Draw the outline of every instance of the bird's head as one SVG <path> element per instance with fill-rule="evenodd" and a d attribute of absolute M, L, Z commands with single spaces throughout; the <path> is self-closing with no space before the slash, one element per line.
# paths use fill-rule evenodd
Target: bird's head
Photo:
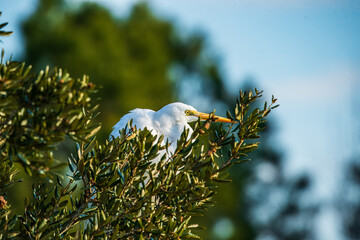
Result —
<path fill-rule="evenodd" d="M 167 105 L 160 110 L 158 111 L 160 112 L 167 115 L 172 119 L 181 122 L 192 122 L 197 121 L 200 117 L 200 120 L 204 120 L 209 119 L 210 115 L 210 114 L 203 113 L 198 111 L 193 107 L 184 103 L 176 102 Z M 214 115 L 213 118 L 216 122 L 219 122 L 232 123 L 232 120 L 227 118 L 221 117 Z"/>

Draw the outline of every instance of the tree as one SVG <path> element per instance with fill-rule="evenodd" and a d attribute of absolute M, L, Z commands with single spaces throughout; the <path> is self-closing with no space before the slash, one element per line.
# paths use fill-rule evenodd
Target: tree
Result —
<path fill-rule="evenodd" d="M 210 204 L 216 182 L 228 182 L 226 171 L 233 165 L 241 163 L 244 156 L 257 148 L 258 144 L 252 140 L 258 138 L 265 118 L 275 106 L 276 99 L 273 98 L 270 105 L 249 112 L 249 107 L 255 100 L 260 98 L 262 92 L 257 91 L 241 92 L 234 109 L 233 116 L 228 112 L 227 116 L 237 122 L 216 131 L 209 127 L 213 121 L 212 116 L 204 123 L 197 122 L 194 127 L 194 132 L 190 137 L 186 131 L 177 144 L 177 151 L 171 156 L 164 155 L 159 164 L 152 164 L 151 160 L 157 156 L 159 150 L 167 148 L 161 144 L 161 136 L 153 136 L 149 131 L 132 128 L 130 132 L 122 131 L 120 138 L 100 144 L 95 138 L 101 126 L 93 122 L 98 110 L 91 97 L 96 89 L 86 76 L 79 78 L 73 78 L 65 71 L 59 68 L 46 69 L 36 74 L 25 63 L 2 60 L 0 66 L 1 117 L 0 154 L 2 166 L 0 189 L 0 238 L 38 239 L 43 238 L 130 239 L 153 238 L 196 238 L 191 230 L 198 226 L 189 224 L 192 215 L 204 212 Z M 19 215 L 13 214 L 10 205 L 6 200 L 8 190 L 17 181 L 15 177 L 17 170 L 17 163 L 30 175 L 43 176 L 43 181 L 33 187 L 33 199 L 25 198 L 25 212 Z M 54 161 L 53 154 L 59 143 L 63 141 L 66 135 L 76 144 L 76 154 L 69 156 L 67 163 L 68 173 L 61 180 L 61 174 L 55 169 L 64 165 Z M 228 158 L 215 158 L 222 150 L 228 149 Z M 200 136 L 206 137 L 207 142 L 200 141 Z"/>
<path fill-rule="evenodd" d="M 105 125 L 106 131 L 118 120 L 118 116 L 135 107 L 158 108 L 173 100 L 173 94 L 166 70 L 172 60 L 172 49 L 168 48 L 172 29 L 170 25 L 157 19 L 148 12 L 144 6 L 138 6 L 126 20 L 115 20 L 108 11 L 94 4 L 86 4 L 75 12 L 68 10 L 63 1 L 45 1 L 40 2 L 38 10 L 24 25 L 24 31 L 26 39 L 26 60 L 34 64 L 36 69 L 42 68 L 44 63 L 52 65 L 60 65 L 72 72 L 76 77 L 85 72 L 92 76 L 93 81 L 102 87 L 105 94 L 101 94 L 101 110 L 102 114 L 100 119 Z"/>
<path fill-rule="evenodd" d="M 224 85 L 225 80 L 218 62 L 207 48 L 205 36 L 198 33 L 185 33 L 176 28 L 174 24 L 155 15 L 146 4 L 136 4 L 127 17 L 115 18 L 106 9 L 94 4 L 85 4 L 74 10 L 62 0 L 53 1 L 41 0 L 36 12 L 24 24 L 24 31 L 26 39 L 26 60 L 33 64 L 38 71 L 47 64 L 63 66 L 76 77 L 87 72 L 96 84 L 103 87 L 95 96 L 100 96 L 100 120 L 103 124 L 103 129 L 98 137 L 101 141 L 107 138 L 111 127 L 118 121 L 120 116 L 135 107 L 158 108 L 178 98 L 183 92 L 200 95 L 202 100 L 211 103 L 218 101 L 229 108 L 234 108 L 234 97 Z M 296 179 L 289 180 L 284 178 L 281 155 L 273 149 L 271 124 L 267 124 L 263 135 L 261 148 L 254 159 L 261 159 L 277 170 L 279 182 L 263 183 L 255 175 L 258 163 L 253 162 L 240 168 L 233 168 L 230 172 L 233 183 L 222 185 L 215 190 L 220 193 L 214 197 L 216 201 L 223 204 L 218 204 L 207 212 L 206 217 L 196 218 L 193 221 L 207 227 L 210 231 L 197 231 L 206 239 L 210 238 L 212 227 L 221 216 L 232 221 L 235 227 L 233 239 L 255 239 L 258 233 L 266 229 L 277 233 L 278 238 L 281 239 L 281 228 L 269 223 L 258 223 L 250 213 L 267 205 L 267 201 L 253 201 L 247 192 L 246 185 L 256 186 L 268 193 L 265 197 L 280 189 L 285 194 L 294 187 Z M 61 157 L 66 157 L 73 149 L 71 143 Z M 275 216 L 271 220 L 283 218 L 280 212 Z M 298 205 L 297 198 L 293 198 L 293 204 Z M 212 130 L 218 130 L 216 125 L 211 125 Z M 201 86 L 196 91 L 193 86 Z M 250 89 L 247 85 L 243 89 Z M 306 188 L 300 190 L 305 193 Z"/>

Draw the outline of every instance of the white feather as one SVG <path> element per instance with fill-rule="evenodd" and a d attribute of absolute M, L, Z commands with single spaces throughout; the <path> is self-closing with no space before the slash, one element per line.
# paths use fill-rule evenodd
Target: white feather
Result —
<path fill-rule="evenodd" d="M 133 126 L 136 126 L 137 129 L 143 129 L 147 128 L 154 135 L 160 136 L 164 135 L 163 145 L 167 140 L 171 144 L 168 149 L 170 155 L 174 153 L 176 149 L 176 144 L 182 133 L 185 129 L 189 129 L 189 135 L 190 137 L 193 131 L 188 123 L 191 122 L 196 121 L 198 118 L 194 116 L 187 116 L 185 113 L 186 110 L 197 111 L 194 107 L 180 102 L 176 102 L 167 105 L 158 111 L 154 111 L 149 109 L 136 109 L 132 110 L 127 114 L 123 116 L 120 120 L 113 128 L 113 130 L 110 135 L 110 138 L 119 136 L 119 131 L 125 128 L 129 121 L 133 118 Z M 161 152 L 159 156 L 153 162 L 158 162 L 163 154 Z"/>

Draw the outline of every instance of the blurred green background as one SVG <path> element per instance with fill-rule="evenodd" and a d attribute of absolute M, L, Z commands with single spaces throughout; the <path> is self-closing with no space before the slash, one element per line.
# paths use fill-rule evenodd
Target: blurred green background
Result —
<path fill-rule="evenodd" d="M 203 111 L 212 111 L 215 107 L 218 113 L 223 114 L 227 109 L 231 109 L 239 89 L 262 88 L 252 76 L 243 77 L 239 84 L 233 84 L 224 68 L 222 59 L 211 44 L 205 30 L 197 31 L 188 30 L 179 26 L 176 22 L 157 13 L 150 4 L 139 2 L 131 5 L 131 9 L 125 14 L 114 16 L 105 6 L 89 1 L 77 2 L 58 0 L 39 0 L 36 5 L 32 0 L 34 10 L 23 20 L 22 27 L 25 47 L 23 55 L 16 57 L 32 65 L 36 71 L 43 69 L 46 65 L 59 66 L 68 70 L 73 77 L 80 77 L 85 73 L 100 88 L 97 94 L 101 106 L 99 120 L 104 124 L 100 134 L 100 141 L 104 141 L 108 136 L 112 127 L 125 113 L 134 108 L 148 108 L 156 110 L 173 101 L 183 101 L 191 104 Z M 216 204 L 205 216 L 194 218 L 194 222 L 200 223 L 206 230 L 196 232 L 205 239 L 259 239 L 263 240 L 282 239 L 324 239 L 331 226 L 337 225 L 333 239 L 360 239 L 360 167 L 358 155 L 353 154 L 342 171 L 343 178 L 336 193 L 342 196 L 323 200 L 314 196 L 314 173 L 304 171 L 297 174 L 288 174 L 284 151 L 275 134 L 278 129 L 277 119 L 271 118 L 262 136 L 260 149 L 251 157 L 255 160 L 231 169 L 232 184 L 220 184 L 215 197 Z M 24 196 L 30 193 L 31 180 L 23 174 L 24 183 L 18 185 L 11 195 L 14 208 L 21 212 Z M 59 158 L 72 151 L 73 145 L 63 145 Z M 288 89 L 287 95 L 295 94 L 301 88 Z M 323 210 L 331 205 L 330 217 L 326 216 L 330 212 Z M 6 22 L 6 9 L 1 9 Z M 290 134 L 289 138 L 297 138 L 298 136 Z M 268 89 L 264 89 L 267 94 L 272 94 Z M 284 111 L 281 105 L 278 111 Z"/>

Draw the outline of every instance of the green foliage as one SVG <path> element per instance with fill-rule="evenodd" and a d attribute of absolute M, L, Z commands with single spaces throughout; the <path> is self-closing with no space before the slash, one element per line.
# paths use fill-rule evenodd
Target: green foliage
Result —
<path fill-rule="evenodd" d="M 87 77 L 71 78 L 65 71 L 56 68 L 35 74 L 23 63 L 1 62 L 1 127 L 1 131 L 0 238 L 37 239 L 157 239 L 198 238 L 193 232 L 200 225 L 190 223 L 190 218 L 203 214 L 212 204 L 217 184 L 231 182 L 226 171 L 234 165 L 247 160 L 247 154 L 256 149 L 258 145 L 254 140 L 259 137 L 263 120 L 273 107 L 274 99 L 269 107 L 250 111 L 249 105 L 262 96 L 260 92 L 241 92 L 233 113 L 227 114 L 238 123 L 212 129 L 212 120 L 195 124 L 194 133 L 189 140 L 186 131 L 178 143 L 178 149 L 173 157 L 165 157 L 156 165 L 150 161 L 166 149 L 157 138 L 148 132 L 134 129 L 127 135 L 124 130 L 120 138 L 101 144 L 94 138 L 100 127 L 93 122 L 96 111 L 90 95 L 95 92 L 94 85 L 89 82 Z M 30 61 L 36 63 L 38 69 L 44 61 L 65 67 L 77 77 L 86 72 L 102 85 L 105 97 L 102 103 L 114 112 L 117 106 L 137 107 L 151 102 L 158 107 L 172 99 L 169 69 L 174 65 L 188 73 L 194 73 L 212 84 L 217 91 L 215 95 L 217 99 L 225 95 L 221 77 L 215 64 L 208 59 L 203 65 L 203 39 L 195 35 L 186 40 L 178 38 L 171 25 L 154 17 L 144 4 L 135 7 L 129 18 L 117 22 L 103 9 L 95 5 L 87 5 L 78 12 L 67 12 L 60 1 L 42 0 L 38 11 L 25 26 Z M 33 186 L 33 197 L 25 199 L 23 213 L 16 215 L 6 197 L 16 179 L 17 170 L 13 163 L 19 163 L 28 173 L 43 176 L 39 184 Z M 69 156 L 65 175 L 55 171 L 64 166 L 64 162 L 53 159 L 52 154 L 67 135 L 77 143 L 76 154 Z M 138 101 L 127 101 L 135 95 L 134 90 L 142 96 Z M 155 86 L 157 98 L 153 97 L 149 86 Z M 83 66 L 87 66 L 89 70 L 84 72 Z M 162 100 L 154 103 L 154 98 Z"/>
<path fill-rule="evenodd" d="M 12 164 L 15 162 L 20 163 L 29 175 L 34 173 L 42 175 L 46 175 L 50 167 L 57 167 L 53 165 L 53 150 L 56 144 L 64 140 L 66 135 L 77 141 L 87 141 L 99 128 L 99 124 L 91 124 L 90 120 L 93 116 L 97 107 L 92 105 L 90 96 L 94 91 L 95 87 L 85 75 L 82 79 L 73 79 L 64 70 L 55 68 L 51 70 L 47 68 L 38 74 L 31 73 L 31 67 L 25 67 L 25 63 L 11 62 L 7 62 L 0 65 L 0 105 L 1 109 L 0 124 L 0 152 L 2 162 L 6 161 Z"/>
<path fill-rule="evenodd" d="M 94 110 L 91 104 L 90 95 L 94 90 L 94 86 L 88 82 L 88 78 L 74 80 L 60 70 L 45 71 L 35 75 L 22 63 L 7 62 L 1 65 L 2 95 L 2 137 L 6 139 L 2 146 L 2 162 L 12 166 L 14 161 L 18 161 L 26 168 L 38 171 L 51 163 L 45 153 L 51 152 L 55 145 L 67 135 L 78 141 L 76 154 L 68 158 L 68 173 L 63 181 L 58 178 L 54 186 L 48 187 L 45 182 L 33 187 L 33 199 L 25 199 L 25 213 L 19 216 L 12 214 L 8 204 L 0 210 L 0 226 L 2 238 L 37 239 L 41 238 L 92 239 L 156 239 L 197 238 L 192 231 L 200 226 L 188 224 L 192 216 L 202 214 L 212 204 L 211 200 L 217 183 L 228 182 L 226 170 L 234 164 L 241 163 L 246 154 L 256 149 L 258 143 L 252 143 L 251 139 L 257 137 L 261 129 L 259 125 L 273 107 L 274 99 L 269 107 L 265 106 L 262 110 L 256 109 L 248 114 L 249 105 L 256 99 L 261 97 L 261 92 L 241 92 L 233 114 L 238 122 L 232 124 L 215 132 L 209 126 L 213 121 L 211 117 L 204 123 L 199 122 L 195 123 L 193 136 L 188 137 L 188 132 L 184 132 L 177 145 L 177 150 L 172 157 L 163 156 L 161 161 L 156 165 L 151 162 L 167 146 L 161 146 L 162 139 L 152 135 L 146 130 L 123 131 L 120 137 L 104 144 L 99 144 L 94 137 L 99 127 L 92 125 Z M 229 158 L 225 161 L 219 161 L 221 150 L 226 147 L 230 147 Z M 198 140 L 204 135 L 208 137 L 208 143 Z M 23 135 L 28 135 L 26 144 L 21 140 Z M 53 172 L 50 167 L 46 172 Z M 1 195 L 6 194 L 1 189 Z"/>

